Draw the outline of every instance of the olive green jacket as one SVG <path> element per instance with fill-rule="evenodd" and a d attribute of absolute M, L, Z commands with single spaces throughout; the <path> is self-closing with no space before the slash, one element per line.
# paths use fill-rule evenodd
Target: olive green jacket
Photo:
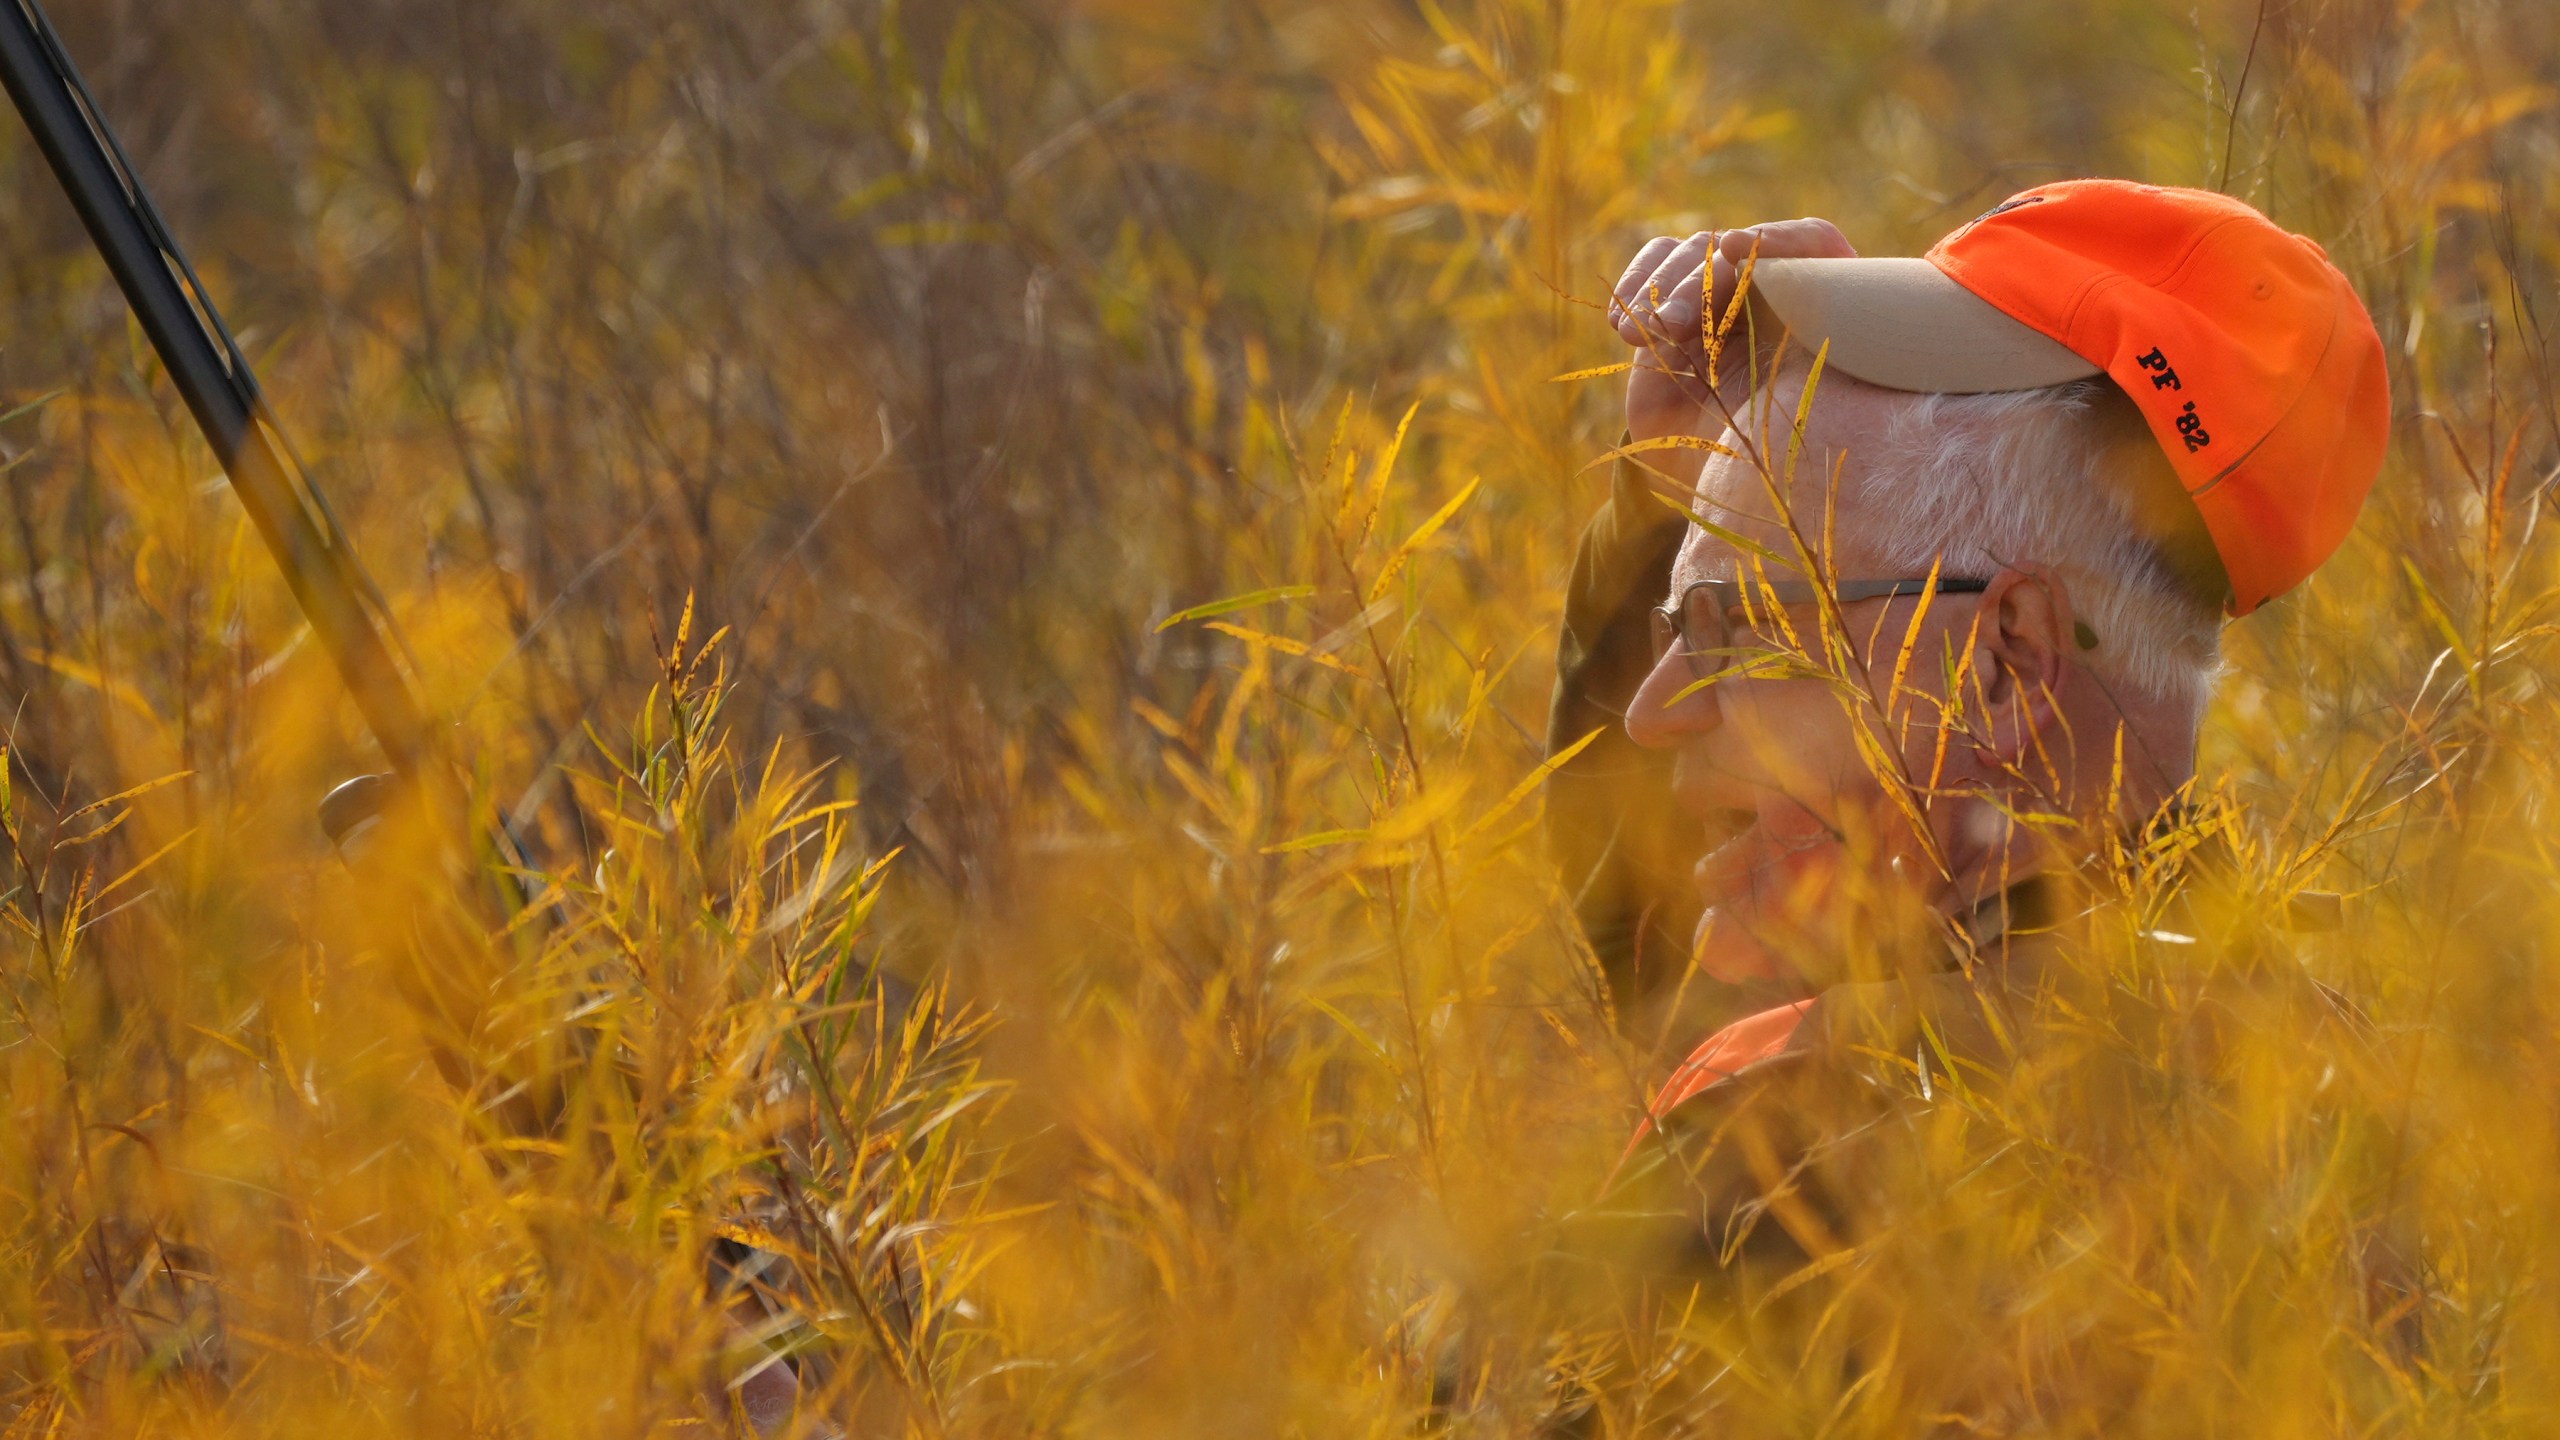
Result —
<path fill-rule="evenodd" d="M 1551 853 L 1619 1011 L 1626 1015 L 1655 997 L 1687 967 L 1700 905 L 1690 874 L 1704 847 L 1698 822 L 1680 814 L 1671 796 L 1672 757 L 1636 746 L 1623 727 L 1627 704 L 1652 663 L 1648 610 L 1665 602 L 1670 569 L 1686 522 L 1648 490 L 1643 469 L 1622 458 L 1612 469 L 1608 498 L 1583 531 L 1569 582 L 1546 742 L 1551 756 L 1598 732 L 1594 740 L 1555 772 L 1549 783 L 1546 821 Z"/>

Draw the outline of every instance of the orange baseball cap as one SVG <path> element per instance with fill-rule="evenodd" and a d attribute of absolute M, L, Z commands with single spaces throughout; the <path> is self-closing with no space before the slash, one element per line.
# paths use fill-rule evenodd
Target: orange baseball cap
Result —
<path fill-rule="evenodd" d="M 2027 189 L 1945 237 L 1922 258 L 1768 259 L 1753 267 L 1753 288 L 1802 343 L 1829 342 L 1827 364 L 1868 383 L 1915 392 L 1970 393 L 2038 388 L 2105 374 L 2136 403 L 2200 512 L 2231 582 L 2230 613 L 2244 614 L 2303 580 L 2344 540 L 2380 467 L 2388 434 L 2389 396 L 2381 343 L 2363 303 L 2315 241 L 2283 230 L 2246 203 L 2217 193 L 2108 180 L 2076 180 Z"/>

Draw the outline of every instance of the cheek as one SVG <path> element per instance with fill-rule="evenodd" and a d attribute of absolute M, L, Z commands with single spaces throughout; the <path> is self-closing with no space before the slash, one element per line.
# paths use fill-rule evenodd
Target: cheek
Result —
<path fill-rule="evenodd" d="M 1877 789 L 1857 746 L 1850 721 L 1829 689 L 1812 681 L 1749 681 L 1730 685 L 1724 699 L 1727 734 L 1720 736 L 1737 771 L 1758 783 L 1799 799 Z"/>

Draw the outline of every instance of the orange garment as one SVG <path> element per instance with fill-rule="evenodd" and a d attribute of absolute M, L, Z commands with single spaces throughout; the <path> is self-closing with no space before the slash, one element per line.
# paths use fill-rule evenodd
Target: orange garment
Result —
<path fill-rule="evenodd" d="M 1691 1098 L 1749 1066 L 1782 1053 L 1791 1042 L 1813 1000 L 1809 998 L 1747 1016 L 1716 1031 L 1672 1073 L 1650 1107 L 1647 1126 Z"/>
<path fill-rule="evenodd" d="M 1678 1066 L 1665 1082 L 1613 1170 L 1607 1185 L 1614 1185 L 1617 1176 L 1658 1121 L 1680 1105 L 1747 1068 L 1785 1052 L 1814 1001 L 1810 998 L 1749 1015 L 1716 1031 Z"/>

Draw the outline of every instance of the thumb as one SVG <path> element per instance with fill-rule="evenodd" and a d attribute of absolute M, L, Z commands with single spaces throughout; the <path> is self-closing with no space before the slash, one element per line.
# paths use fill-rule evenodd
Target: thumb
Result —
<path fill-rule="evenodd" d="M 1759 258 L 1853 258 L 1858 253 L 1834 223 L 1821 217 L 1807 217 L 1794 220 L 1769 222 L 1722 233 L 1718 239 L 1718 254 L 1736 266 L 1756 252 Z"/>

